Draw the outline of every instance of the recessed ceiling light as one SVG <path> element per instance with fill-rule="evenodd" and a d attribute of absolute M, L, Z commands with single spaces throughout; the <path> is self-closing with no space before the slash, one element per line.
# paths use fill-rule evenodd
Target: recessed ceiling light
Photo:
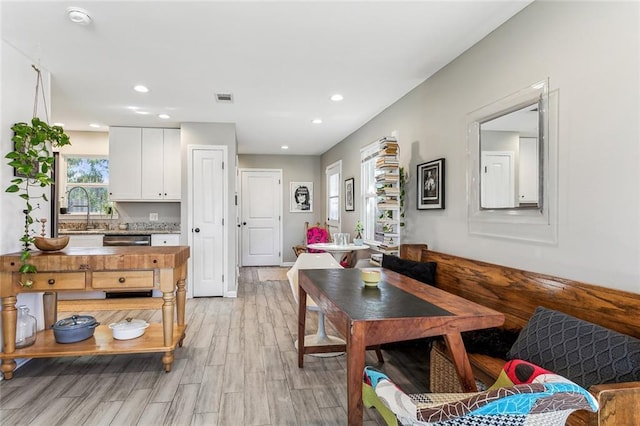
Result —
<path fill-rule="evenodd" d="M 66 12 L 69 19 L 74 23 L 81 25 L 89 25 L 92 20 L 87 11 L 81 8 L 77 7 L 69 7 Z"/>
<path fill-rule="evenodd" d="M 142 93 L 146 93 L 150 91 L 149 90 L 146 86 L 142 85 L 135 85 L 133 89 L 138 92 Z"/>
<path fill-rule="evenodd" d="M 287 150 L 289 147 L 285 145 L 284 145 L 280 147 L 282 148 L 280 149 Z"/>
<path fill-rule="evenodd" d="M 158 117 L 162 119 L 169 119 L 170 117 L 170 115 L 166 114 L 158 114 Z"/>
<path fill-rule="evenodd" d="M 52 124 L 55 126 L 64 127 L 64 123 L 57 122 Z"/>
<path fill-rule="evenodd" d="M 89 126 L 93 128 L 100 128 L 101 126 L 100 124 L 94 123 L 90 123 Z"/>
<path fill-rule="evenodd" d="M 148 115 L 149 113 L 148 111 L 136 110 L 134 112 L 141 115 Z"/>
<path fill-rule="evenodd" d="M 318 118 L 314 119 L 311 122 L 314 124 L 321 124 L 323 122 L 322 119 Z"/>
<path fill-rule="evenodd" d="M 342 101 L 344 99 L 343 95 L 339 94 L 335 94 L 330 97 L 330 98 L 332 101 L 337 102 Z"/>

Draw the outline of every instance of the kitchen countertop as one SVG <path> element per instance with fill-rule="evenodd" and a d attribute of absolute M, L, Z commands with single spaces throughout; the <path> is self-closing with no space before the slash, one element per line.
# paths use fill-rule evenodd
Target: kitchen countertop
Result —
<path fill-rule="evenodd" d="M 163 234 L 179 234 L 182 232 L 179 230 L 160 230 L 156 229 L 152 230 L 118 230 L 120 229 L 112 230 L 101 229 L 79 230 L 68 230 L 64 229 L 58 231 L 58 236 L 69 235 L 140 235 Z"/>

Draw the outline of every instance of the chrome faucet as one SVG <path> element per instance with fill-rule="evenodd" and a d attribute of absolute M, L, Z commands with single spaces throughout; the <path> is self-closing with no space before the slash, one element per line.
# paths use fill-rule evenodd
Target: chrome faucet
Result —
<path fill-rule="evenodd" d="M 70 204 L 71 202 L 71 195 L 74 190 L 78 189 L 82 190 L 85 194 L 87 200 L 86 205 L 75 205 L 69 204 L 68 208 L 75 207 L 86 207 L 87 211 L 86 220 L 85 230 L 89 230 L 89 226 L 90 204 L 90 200 L 88 192 L 84 187 L 77 186 L 70 189 L 67 194 L 67 198 Z"/>

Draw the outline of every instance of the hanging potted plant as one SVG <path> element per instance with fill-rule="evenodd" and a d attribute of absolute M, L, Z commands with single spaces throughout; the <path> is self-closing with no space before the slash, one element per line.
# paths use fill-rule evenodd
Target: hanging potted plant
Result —
<path fill-rule="evenodd" d="M 40 71 L 34 67 L 37 73 L 36 96 L 34 108 L 34 116 L 30 123 L 20 122 L 13 125 L 11 129 L 14 133 L 12 140 L 15 148 L 4 157 L 9 160 L 8 165 L 14 168 L 14 178 L 6 189 L 7 193 L 15 193 L 24 200 L 25 206 L 22 212 L 24 216 L 24 232 L 20 240 L 22 247 L 20 273 L 31 273 L 36 272 L 35 266 L 28 263 L 31 247 L 35 240 L 35 231 L 30 228 L 35 221 L 32 215 L 33 211 L 40 206 L 36 203 L 40 199 L 48 201 L 44 189 L 55 183 L 50 174 L 54 160 L 52 149 L 71 144 L 69 138 L 60 126 L 51 126 L 37 117 L 37 107 L 38 91 L 41 81 Z"/>

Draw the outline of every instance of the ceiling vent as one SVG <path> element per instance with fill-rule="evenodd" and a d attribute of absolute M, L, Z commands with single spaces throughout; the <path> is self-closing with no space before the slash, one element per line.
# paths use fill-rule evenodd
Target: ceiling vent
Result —
<path fill-rule="evenodd" d="M 233 94 L 229 93 L 217 93 L 215 94 L 216 100 L 216 102 L 221 103 L 233 103 Z"/>

